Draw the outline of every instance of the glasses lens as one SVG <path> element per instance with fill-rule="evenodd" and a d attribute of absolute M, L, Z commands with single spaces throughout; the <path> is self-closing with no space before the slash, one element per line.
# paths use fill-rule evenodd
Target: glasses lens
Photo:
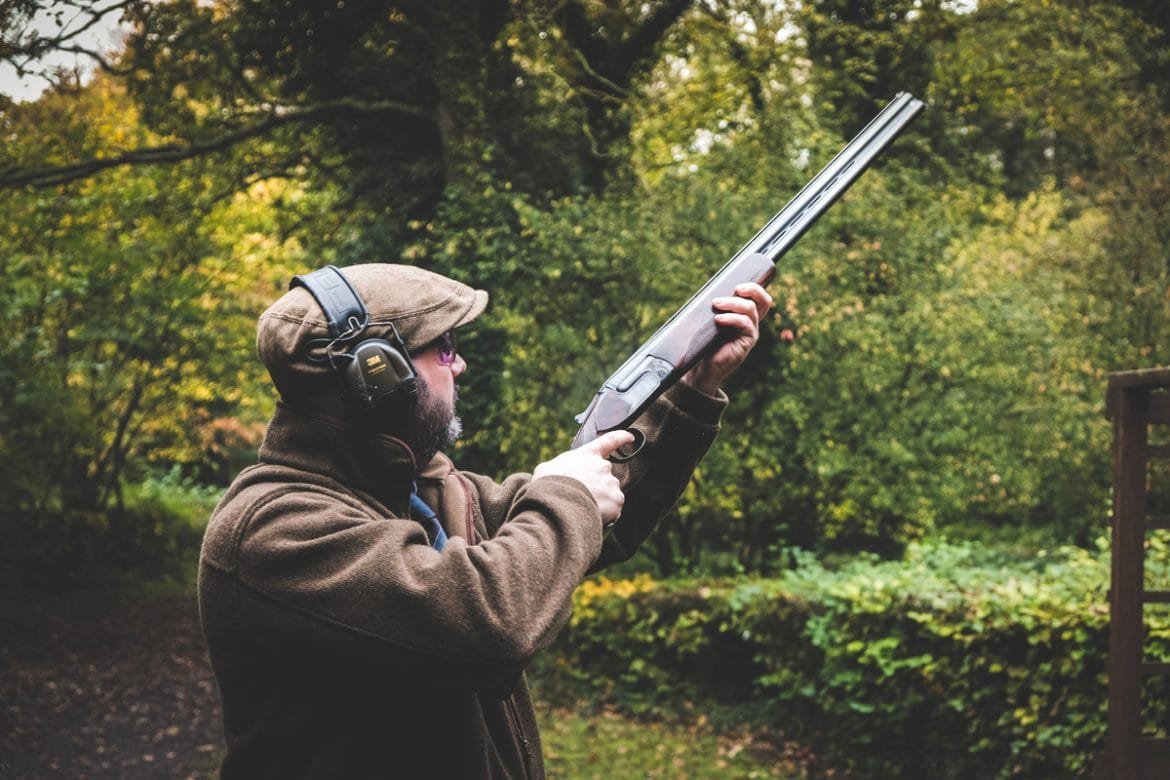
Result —
<path fill-rule="evenodd" d="M 456 355 L 456 345 L 455 336 L 453 331 L 448 331 L 441 336 L 436 347 L 438 360 L 443 365 L 450 365 L 454 362 Z"/>

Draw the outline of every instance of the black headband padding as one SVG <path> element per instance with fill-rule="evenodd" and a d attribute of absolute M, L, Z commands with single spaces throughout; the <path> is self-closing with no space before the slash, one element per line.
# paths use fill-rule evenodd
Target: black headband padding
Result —
<path fill-rule="evenodd" d="M 307 274 L 295 276 L 290 283 L 290 289 L 297 286 L 303 286 L 312 294 L 325 314 L 331 338 L 336 339 L 344 334 L 348 337 L 357 336 L 367 323 L 368 314 L 362 301 L 348 280 L 336 267 L 329 265 Z"/>

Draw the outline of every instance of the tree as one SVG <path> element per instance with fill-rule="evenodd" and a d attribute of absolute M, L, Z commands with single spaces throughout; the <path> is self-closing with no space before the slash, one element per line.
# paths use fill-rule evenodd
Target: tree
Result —
<path fill-rule="evenodd" d="M 18 166 L 5 172 L 3 183 L 48 182 L 88 175 L 111 165 L 180 159 L 212 152 L 289 127 L 323 127 L 331 141 L 288 161 L 288 166 L 314 162 L 324 171 L 344 173 L 352 191 L 385 198 L 415 189 L 413 217 L 426 213 L 446 184 L 459 184 L 480 169 L 507 176 L 515 184 L 544 167 L 546 175 L 529 182 L 531 192 L 570 193 L 588 177 L 599 187 L 609 147 L 623 139 L 620 107 L 633 77 L 650 64 L 656 44 L 689 6 L 690 0 L 628 5 L 579 2 L 513 5 L 500 0 L 378 3 L 365 0 L 350 3 L 286 4 L 253 1 L 204 4 L 182 0 L 159 4 L 130 0 L 106 6 L 79 1 L 64 3 L 65 8 L 97 17 L 120 13 L 129 27 L 125 52 L 112 58 L 93 50 L 85 52 L 128 83 L 148 126 L 174 141 L 158 148 L 133 150 L 105 161 L 86 160 L 41 171 Z M 29 27 L 39 3 L 27 2 L 6 7 L 6 20 L 15 32 L 0 57 L 23 68 L 50 51 L 72 48 L 72 34 L 44 35 Z M 559 63 L 534 63 L 531 54 L 549 51 L 542 40 L 555 40 Z M 550 132 L 569 148 L 557 152 L 544 140 Z M 576 105 L 586 117 L 584 127 L 576 126 Z"/>
<path fill-rule="evenodd" d="M 810 72 L 822 115 L 830 126 L 839 131 L 865 121 L 877 106 L 888 100 L 898 91 L 908 91 L 924 97 L 934 74 L 934 53 L 937 42 L 951 36 L 956 14 L 947 11 L 944 0 L 815 0 L 800 4 L 795 21 L 804 37 L 806 50 L 812 66 Z"/>
<path fill-rule="evenodd" d="M 99 511 L 120 506 L 125 477 L 152 461 L 189 461 L 200 449 L 201 425 L 229 412 L 240 416 L 259 377 L 241 372 L 239 356 L 252 353 L 254 296 L 271 297 L 272 251 L 246 256 L 248 203 L 224 198 L 222 172 L 206 161 L 192 161 L 178 167 L 139 170 L 127 177 L 79 183 L 6 197 L 8 219 L 0 239 L 4 261 L 3 325 L 11 337 L 4 343 L 4 465 L 15 478 L 6 482 L 6 505 L 13 513 L 67 510 Z M 55 95 L 6 112 L 3 132 L 20 141 L 19 153 L 27 159 L 50 160 L 63 149 L 95 150 L 113 143 L 152 143 L 152 136 L 137 124 L 123 90 L 100 77 L 79 97 Z"/>
<path fill-rule="evenodd" d="M 268 411 L 251 345 L 254 318 L 294 273 L 327 262 L 403 259 L 492 290 L 492 310 L 462 341 L 471 364 L 460 399 L 470 435 L 457 454 L 462 465 L 496 475 L 531 465 L 565 447 L 598 382 L 649 335 L 900 88 L 927 99 L 928 110 L 783 261 L 773 290 L 781 303 L 750 363 L 734 378 L 726 427 L 649 554 L 662 570 L 768 570 L 792 547 L 895 554 L 911 539 L 960 524 L 1044 523 L 1065 538 L 1088 539 L 1107 483 L 1100 406 L 1104 371 L 1164 361 L 1168 336 L 1165 94 L 1159 13 L 1145 2 L 1024 3 L 988 0 L 967 13 L 946 2 L 828 0 L 791 5 L 763 0 L 374 3 L 177 2 L 102 5 L 132 25 L 124 51 L 104 55 L 93 83 L 68 78 L 38 102 L 0 107 L 0 178 L 10 219 L 0 231 L 8 287 L 0 313 L 13 337 L 0 389 L 10 505 L 41 508 L 118 506 L 120 484 L 154 466 L 178 463 L 209 481 L 231 474 L 227 442 L 244 440 Z M 12 59 L 72 40 L 8 34 L 1 56 Z M 40 5 L 24 2 L 0 10 L 18 23 Z"/>

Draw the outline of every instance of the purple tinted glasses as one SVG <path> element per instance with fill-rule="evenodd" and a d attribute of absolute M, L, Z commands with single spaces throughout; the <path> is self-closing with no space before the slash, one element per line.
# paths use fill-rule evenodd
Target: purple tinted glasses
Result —
<path fill-rule="evenodd" d="M 428 348 L 433 348 L 436 352 L 437 359 L 440 364 L 444 366 L 451 366 L 455 361 L 457 353 L 456 342 L 454 331 L 448 331 L 430 344 Z"/>

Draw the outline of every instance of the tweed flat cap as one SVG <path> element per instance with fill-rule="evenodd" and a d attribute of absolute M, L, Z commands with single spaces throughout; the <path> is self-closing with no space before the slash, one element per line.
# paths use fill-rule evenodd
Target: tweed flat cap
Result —
<path fill-rule="evenodd" d="M 351 265 L 340 270 L 364 302 L 372 323 L 392 322 L 409 350 L 413 352 L 430 343 L 446 332 L 473 321 L 487 306 L 488 294 L 446 277 L 417 267 L 385 263 Z M 337 379 L 328 364 L 308 360 L 309 342 L 328 338 L 328 324 L 324 312 L 307 289 L 298 285 L 278 299 L 259 318 L 257 333 L 258 353 L 281 396 L 286 398 L 319 394 L 338 389 Z M 389 326 L 372 324 L 363 336 L 387 339 L 391 333 Z"/>

